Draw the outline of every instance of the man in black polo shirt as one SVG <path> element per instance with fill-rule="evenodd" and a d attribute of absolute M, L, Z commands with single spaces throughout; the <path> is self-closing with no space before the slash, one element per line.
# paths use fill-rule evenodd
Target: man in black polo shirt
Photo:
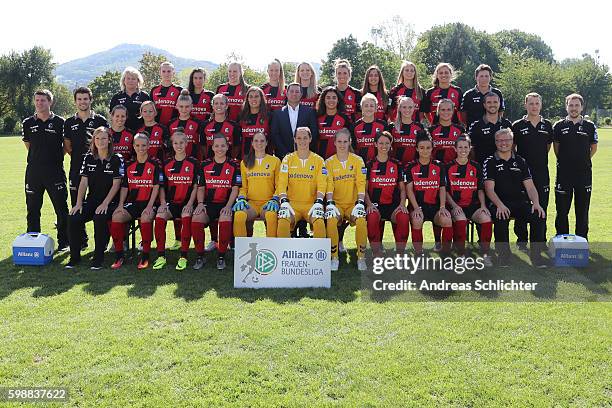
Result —
<path fill-rule="evenodd" d="M 108 121 L 101 115 L 97 114 L 91 110 L 92 100 L 92 93 L 90 89 L 86 87 L 79 87 L 73 92 L 75 104 L 78 110 L 75 115 L 66 119 L 64 126 L 64 148 L 71 156 L 69 175 L 70 202 L 72 207 L 76 204 L 78 188 L 80 181 L 80 171 L 83 164 L 84 155 L 89 151 L 93 131 L 100 126 L 108 127 Z M 87 247 L 87 235 L 83 224 L 82 234 L 83 238 L 83 247 Z"/>
<path fill-rule="evenodd" d="M 462 120 L 465 124 L 467 129 L 475 121 L 479 120 L 485 115 L 484 98 L 489 92 L 493 92 L 499 96 L 499 114 L 505 110 L 505 106 L 503 96 L 500 90 L 490 85 L 493 74 L 491 67 L 485 64 L 480 64 L 475 70 L 476 86 L 464 93 L 460 109 Z"/>
<path fill-rule="evenodd" d="M 494 136 L 499 129 L 510 128 L 512 125 L 510 121 L 499 116 L 500 100 L 499 95 L 493 92 L 489 92 L 484 97 L 483 105 L 486 113 L 480 118 L 471 124 L 468 133 L 470 135 L 472 142 L 474 158 L 478 163 L 482 165 L 485 159 L 496 152 L 496 145 Z"/>
<path fill-rule="evenodd" d="M 483 174 L 485 181 L 485 191 L 490 203 L 490 211 L 494 224 L 495 245 L 498 253 L 499 266 L 509 266 L 510 249 L 509 244 L 509 220 L 512 216 L 517 220 L 530 223 L 531 260 L 535 267 L 547 267 L 541 255 L 544 245 L 545 237 L 543 233 L 543 227 L 545 220 L 545 213 L 539 203 L 538 193 L 533 183 L 529 169 L 524 159 L 513 152 L 513 134 L 511 130 L 506 128 L 497 131 L 494 137 L 498 150 L 491 156 L 486 159 L 483 168 Z"/>
<path fill-rule="evenodd" d="M 553 132 L 551 122 L 540 115 L 542 104 L 542 97 L 536 93 L 528 93 L 525 98 L 525 106 L 527 115 L 513 123 L 512 128 L 514 135 L 514 140 L 517 153 L 524 158 L 530 169 L 533 181 L 538 193 L 539 202 L 546 213 L 549 200 L 550 181 L 548 167 L 548 156 L 553 140 Z M 527 251 L 527 223 L 516 220 L 514 224 L 514 231 L 517 236 L 519 249 Z M 546 223 L 544 223 L 544 234 L 546 237 Z"/>
<path fill-rule="evenodd" d="M 63 132 L 64 128 L 64 119 L 56 115 L 50 110 L 53 100 L 53 94 L 48 90 L 39 90 L 34 94 L 35 114 L 25 119 L 22 124 L 23 134 L 23 141 L 28 152 L 25 179 L 25 185 L 27 216 L 27 232 L 41 232 L 40 219 L 44 192 L 47 191 L 55 211 L 57 219 L 57 234 L 58 250 L 68 250 L 67 221 L 68 213 L 66 179 L 63 168 L 64 144 Z"/>
<path fill-rule="evenodd" d="M 583 99 L 580 94 L 572 94 L 566 97 L 566 109 L 568 116 L 554 124 L 553 128 L 554 150 L 557 160 L 557 176 L 555 184 L 556 216 L 555 225 L 557 234 L 569 234 L 568 216 L 572 201 L 572 195 L 576 196 L 574 204 L 576 221 L 575 234 L 588 239 L 588 216 L 592 184 L 592 168 L 591 159 L 597 150 L 598 137 L 596 128 L 593 122 L 586 120 L 582 117 Z"/>

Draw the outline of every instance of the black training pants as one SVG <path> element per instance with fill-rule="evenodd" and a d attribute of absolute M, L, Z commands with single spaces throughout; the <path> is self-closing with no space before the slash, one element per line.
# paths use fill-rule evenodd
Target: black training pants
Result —
<path fill-rule="evenodd" d="M 86 222 L 93 220 L 94 224 L 94 238 L 95 242 L 94 257 L 94 262 L 99 263 L 103 261 L 105 251 L 110 235 L 108 222 L 112 217 L 113 212 L 117 206 L 110 204 L 106 214 L 95 214 L 96 209 L 101 203 L 92 201 L 83 203 L 82 212 L 69 216 L 70 245 L 71 259 L 75 261 L 80 259 L 80 252 L 83 239 L 82 231 L 84 230 Z"/>
<path fill-rule="evenodd" d="M 549 183 L 543 183 L 539 182 L 534 179 L 534 184 L 538 193 L 539 203 L 548 216 L 548 208 L 550 192 L 550 187 Z M 528 238 L 527 223 L 521 220 L 515 219 L 514 226 L 514 233 L 516 234 L 518 242 L 527 242 Z M 545 238 L 546 236 L 547 228 L 545 220 L 543 226 L 543 232 Z"/>
<path fill-rule="evenodd" d="M 575 216 L 576 220 L 575 234 L 588 240 L 588 217 L 592 186 L 592 173 L 590 168 L 580 171 L 576 171 L 576 169 L 566 170 L 560 170 L 558 166 L 557 177 L 555 187 L 556 213 L 555 225 L 557 234 L 569 234 L 569 222 L 568 217 L 573 198 L 575 198 L 574 203 Z"/>
<path fill-rule="evenodd" d="M 537 213 L 532 212 L 531 203 L 524 201 L 518 202 L 504 202 L 510 211 L 510 217 L 513 217 L 517 221 L 531 224 L 529 230 L 530 230 L 529 239 L 531 248 L 541 248 L 545 240 L 544 225 L 545 227 L 545 219 L 539 217 Z M 509 238 L 509 219 L 501 219 L 497 218 L 496 213 L 497 208 L 492 204 L 490 210 L 494 225 L 495 246 L 498 253 L 502 255 L 507 255 L 510 253 Z"/>

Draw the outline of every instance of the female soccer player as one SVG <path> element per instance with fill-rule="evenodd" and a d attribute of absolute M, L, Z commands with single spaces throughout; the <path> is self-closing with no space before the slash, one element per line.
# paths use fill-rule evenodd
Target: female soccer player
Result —
<path fill-rule="evenodd" d="M 325 229 L 323 200 L 327 185 L 327 172 L 322 157 L 310 151 L 310 144 L 312 140 L 311 130 L 307 127 L 297 127 L 294 139 L 297 151 L 287 154 L 283 159 L 279 175 L 277 192 L 280 199 L 280 208 L 278 212 L 278 220 L 277 237 L 290 238 L 291 228 L 301 220 L 308 220 L 311 224 L 315 238 L 325 238 L 326 234 Z"/>
<path fill-rule="evenodd" d="M 492 266 L 491 260 L 488 255 L 492 232 L 492 222 L 490 213 L 486 206 L 483 177 L 480 165 L 476 162 L 468 159 L 472 145 L 468 136 L 460 136 L 455 143 L 457 158 L 446 166 L 447 187 L 446 200 L 450 209 L 453 222 L 453 239 L 457 252 L 462 256 L 465 251 L 466 229 L 469 218 L 481 226 L 479 231 L 481 251 L 485 266 Z"/>
<path fill-rule="evenodd" d="M 317 121 L 319 133 L 319 137 L 316 143 L 316 153 L 325 159 L 331 157 L 335 152 L 334 138 L 337 131 L 350 126 L 350 120 L 344 113 L 344 103 L 340 93 L 336 88 L 328 87 L 323 90 L 317 104 Z"/>
<path fill-rule="evenodd" d="M 268 82 L 261 86 L 265 96 L 265 98 L 269 111 L 280 109 L 286 104 L 286 100 L 287 92 L 285 83 L 284 72 L 282 64 L 278 59 L 275 59 L 269 63 L 267 68 Z"/>
<path fill-rule="evenodd" d="M 253 137 L 250 149 L 240 164 L 241 179 L 242 183 L 238 197 L 233 207 L 234 215 L 234 237 L 247 237 L 247 223 L 251 223 L 259 217 L 265 220 L 267 237 L 277 237 L 277 212 L 279 208 L 279 201 L 275 193 L 280 167 L 280 160 L 274 156 L 266 154 L 267 138 L 263 133 L 257 132 Z"/>
<path fill-rule="evenodd" d="M 152 89 L 150 94 L 158 113 L 156 120 L 163 125 L 167 126 L 176 114 L 175 108 L 177 100 L 182 89 L 180 86 L 173 84 L 172 80 L 175 72 L 173 64 L 167 61 L 161 64 L 160 67 L 161 83 Z"/>
<path fill-rule="evenodd" d="M 163 175 L 156 161 L 151 159 L 148 154 L 149 144 L 149 138 L 147 133 L 143 132 L 135 134 L 134 141 L 134 147 L 136 154 L 134 162 L 127 166 L 125 175 L 123 179 L 117 208 L 112 214 L 111 233 L 115 247 L 116 261 L 111 265 L 111 269 L 120 269 L 125 260 L 123 245 L 126 229 L 126 223 L 133 219 L 139 219 L 143 247 L 142 256 L 138 264 L 138 269 L 146 269 L 149 265 L 149 255 L 153 233 L 152 223 L 155 215 L 155 203 L 158 197 L 159 185 L 163 180 Z"/>
<path fill-rule="evenodd" d="M 351 135 L 348 129 L 342 128 L 335 134 L 334 143 L 336 147 L 336 153 L 325 161 L 325 167 L 328 171 L 326 197 L 326 210 L 325 215 L 327 226 L 327 234 L 331 241 L 331 271 L 337 271 L 339 267 L 338 253 L 339 249 L 339 226 L 346 220 L 356 227 L 355 239 L 357 246 L 357 262 L 358 270 L 366 271 L 365 252 L 367 241 L 367 232 L 365 204 L 366 174 L 366 168 L 362 159 L 349 151 L 351 144 Z"/>
<path fill-rule="evenodd" d="M 192 222 L 192 233 L 197 254 L 197 258 L 193 268 L 197 270 L 202 268 L 205 264 L 204 251 L 204 228 L 218 226 L 217 265 L 218 270 L 226 269 L 225 254 L 232 237 L 232 207 L 238 194 L 241 181 L 239 164 L 227 157 L 229 146 L 227 139 L 222 133 L 217 133 L 213 138 L 212 148 L 214 156 L 205 160 L 202 164 L 198 182 L 197 197 L 197 205 L 193 213 Z"/>
<path fill-rule="evenodd" d="M 385 120 L 386 116 L 388 101 L 388 92 L 385 86 L 384 78 L 382 72 L 378 66 L 374 65 L 368 68 L 365 75 L 361 91 L 362 96 L 369 93 L 375 96 L 377 101 L 377 106 L 375 115 L 376 119 Z"/>
<path fill-rule="evenodd" d="M 121 92 L 114 95 L 111 99 L 109 109 L 112 113 L 113 108 L 118 105 L 123 105 L 127 110 L 127 119 L 125 126 L 133 133 L 142 126 L 142 119 L 140 116 L 140 107 L 142 103 L 151 99 L 149 95 L 141 89 L 144 84 L 144 80 L 142 75 L 135 67 L 126 67 L 123 72 L 120 79 L 120 86 Z"/>
<path fill-rule="evenodd" d="M 200 126 L 200 122 L 192 118 L 193 102 L 188 90 L 183 89 L 177 101 L 178 118 L 172 121 L 169 125 L 169 132 L 172 136 L 180 127 L 183 131 L 183 132 L 187 138 L 187 144 L 185 149 L 187 156 L 192 157 L 201 162 L 202 154 L 200 148 Z"/>
<path fill-rule="evenodd" d="M 361 92 L 357 89 L 349 85 L 352 75 L 352 69 L 348 60 L 343 59 L 335 60 L 334 68 L 336 84 L 335 88 L 339 93 L 345 108 L 344 112 L 350 119 L 353 124 L 360 117 L 360 112 Z"/>
<path fill-rule="evenodd" d="M 153 102 L 151 101 L 146 101 L 141 106 L 141 116 L 144 122 L 142 127 L 138 131 L 138 133 L 146 132 L 148 136 L 148 153 L 149 157 L 159 161 L 159 164 L 163 162 L 169 139 L 169 132 L 167 127 L 161 124 L 156 121 L 157 111 Z"/>
<path fill-rule="evenodd" d="M 261 88 L 252 85 L 248 90 L 244 104 L 240 116 L 240 126 L 242 138 L 240 158 L 244 158 L 250 150 L 253 137 L 257 133 L 262 133 L 267 139 L 270 134 L 270 117 L 268 105 L 266 104 L 265 95 Z"/>
<path fill-rule="evenodd" d="M 160 203 L 155 220 L 155 235 L 158 256 L 153 265 L 153 269 L 162 269 L 166 264 L 165 250 L 166 232 L 166 223 L 168 219 L 180 220 L 179 227 L 180 249 L 181 255 L 176 266 L 176 270 L 184 270 L 187 266 L 187 254 L 191 240 L 191 219 L 197 194 L 197 177 L 199 173 L 199 165 L 196 159 L 187 155 L 188 139 L 182 128 L 177 128 L 171 138 L 174 153 L 174 157 L 167 161 L 162 167 L 164 183 L 160 189 L 159 198 Z"/>
<path fill-rule="evenodd" d="M 381 119 L 376 119 L 377 99 L 373 94 L 368 93 L 363 96 L 361 100 L 361 106 L 362 116 L 355 124 L 353 128 L 354 139 L 353 142 L 353 147 L 358 155 L 366 161 L 372 160 L 376 154 L 375 138 L 376 134 L 388 129 L 387 122 Z"/>
<path fill-rule="evenodd" d="M 212 148 L 214 136 L 218 133 L 222 133 L 227 139 L 231 153 L 232 158 L 239 157 L 241 140 L 241 130 L 239 125 L 235 122 L 229 119 L 228 114 L 228 98 L 222 94 L 218 94 L 213 97 L 212 103 L 213 109 L 213 114 L 209 120 L 203 126 L 203 133 L 201 141 L 204 150 L 203 154 L 204 158 L 212 158 L 214 154 Z"/>
<path fill-rule="evenodd" d="M 437 123 L 429 128 L 430 135 L 432 136 L 434 146 L 433 155 L 434 159 L 444 163 L 454 160 L 456 157 L 455 143 L 459 136 L 466 132 L 462 125 L 451 122 L 454 116 L 455 108 L 454 103 L 449 99 L 442 99 L 438 102 L 437 111 L 437 116 L 439 119 Z"/>
<path fill-rule="evenodd" d="M 392 224 L 397 252 L 404 252 L 409 233 L 409 214 L 406 205 L 406 192 L 403 180 L 403 170 L 401 164 L 396 160 L 390 157 L 390 153 L 393 141 L 391 134 L 386 131 L 378 133 L 375 138 L 376 157 L 367 163 L 367 191 L 365 199 L 368 237 L 373 252 L 373 256 L 378 257 L 383 256 L 382 239 L 385 221 L 390 221 Z"/>
<path fill-rule="evenodd" d="M 424 128 L 421 123 L 413 121 L 414 114 L 417 105 L 411 97 L 407 96 L 398 96 L 397 111 L 395 122 L 389 124 L 393 138 L 393 148 L 395 158 L 404 166 L 415 159 L 416 153 L 416 133 Z"/>
<path fill-rule="evenodd" d="M 438 116 L 436 115 L 438 103 L 443 99 L 450 99 L 454 105 L 454 110 L 452 120 L 455 123 L 460 123 L 458 110 L 461 105 L 463 93 L 461 89 L 453 84 L 452 81 L 455 77 L 454 69 L 451 64 L 443 62 L 437 65 L 432 76 L 432 88 L 428 89 L 421 104 L 421 112 L 426 113 L 427 118 L 431 125 L 438 123 Z"/>
<path fill-rule="evenodd" d="M 389 91 L 389 109 L 388 116 L 389 120 L 395 120 L 399 103 L 399 98 L 402 96 L 406 96 L 411 98 L 415 105 L 412 118 L 413 121 L 422 121 L 424 115 L 419 111 L 420 104 L 425 94 L 425 90 L 419 85 L 417 66 L 412 62 L 408 61 L 404 61 L 401 66 L 396 85 Z"/>
<path fill-rule="evenodd" d="M 113 147 L 113 153 L 119 154 L 122 158 L 125 164 L 129 163 L 134 156 L 133 139 L 132 133 L 126 129 L 125 125 L 128 113 L 126 107 L 122 105 L 115 105 L 111 111 L 111 126 L 109 130 L 109 134 Z"/>
<path fill-rule="evenodd" d="M 438 161 L 432 160 L 433 142 L 427 131 L 422 131 L 417 134 L 417 159 L 406 167 L 404 174 L 407 194 L 410 203 L 412 238 L 413 245 L 417 254 L 421 254 L 423 241 L 422 226 L 425 221 L 431 221 L 442 228 L 442 253 L 449 254 L 453 233 L 451 215 L 445 207 L 446 201 L 445 174 L 443 165 Z"/>
<path fill-rule="evenodd" d="M 217 87 L 216 94 L 222 94 L 227 98 L 228 112 L 228 119 L 232 121 L 238 121 L 241 110 L 244 102 L 245 96 L 248 86 L 245 82 L 243 75 L 243 69 L 241 63 L 233 62 L 228 65 L 228 82 L 222 84 Z"/>
<path fill-rule="evenodd" d="M 97 270 L 102 268 L 105 250 L 109 239 L 109 232 L 108 223 L 117 205 L 119 192 L 124 171 L 124 165 L 120 155 L 113 153 L 113 145 L 107 128 L 99 127 L 93 131 L 93 140 L 90 147 L 90 151 L 85 155 L 82 168 L 80 172 L 81 180 L 79 185 L 76 203 L 69 213 L 70 260 L 66 266 L 68 268 L 73 268 L 80 263 L 81 259 L 80 253 L 83 236 L 81 231 L 87 221 L 94 220 L 95 249 L 91 265 L 91 270 Z M 87 191 L 87 199 L 84 198 Z"/>
<path fill-rule="evenodd" d="M 302 97 L 300 104 L 314 109 L 320 94 L 320 89 L 317 85 L 316 73 L 312 64 L 305 62 L 301 62 L 297 67 L 295 74 L 295 78 L 294 82 L 301 84 Z"/>
<path fill-rule="evenodd" d="M 197 121 L 202 122 L 208 119 L 212 112 L 212 100 L 214 93 L 205 89 L 204 84 L 206 80 L 206 71 L 201 68 L 196 68 L 191 71 L 189 78 L 188 90 L 192 100 L 192 105 L 193 107 L 191 113 L 192 118 Z"/>

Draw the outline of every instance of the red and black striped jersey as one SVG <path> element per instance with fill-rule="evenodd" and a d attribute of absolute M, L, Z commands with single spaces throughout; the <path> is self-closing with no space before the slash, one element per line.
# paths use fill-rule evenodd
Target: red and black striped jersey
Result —
<path fill-rule="evenodd" d="M 158 113 L 157 114 L 156 121 L 167 126 L 176 114 L 176 103 L 183 87 L 174 84 L 168 87 L 166 87 L 160 84 L 152 89 L 150 94 L 151 98 L 155 104 L 156 109 Z"/>
<path fill-rule="evenodd" d="M 462 101 L 463 94 L 462 89 L 454 85 L 450 85 L 446 90 L 439 87 L 435 87 L 428 89 L 420 106 L 421 112 L 427 113 L 428 120 L 433 124 L 438 122 L 437 110 L 438 104 L 441 99 L 449 99 L 453 101 L 454 105 L 454 111 L 452 121 L 456 123 L 460 123 L 460 119 L 458 114 Z"/>
<path fill-rule="evenodd" d="M 241 158 L 245 157 L 251 147 L 253 136 L 257 133 L 261 132 L 265 135 L 267 140 L 269 140 L 270 132 L 270 121 L 269 117 L 262 117 L 262 115 L 258 113 L 259 114 L 249 114 L 246 120 L 240 121 L 241 137 L 242 144 L 241 145 Z"/>
<path fill-rule="evenodd" d="M 316 104 L 319 98 L 321 91 L 318 87 L 317 92 L 311 97 L 307 97 L 308 91 L 308 87 L 303 87 L 302 85 L 301 89 L 302 93 L 302 97 L 300 101 L 300 105 L 305 106 L 307 106 L 313 109 L 316 109 Z"/>
<path fill-rule="evenodd" d="M 404 166 L 416 159 L 416 132 L 424 129 L 423 125 L 418 122 L 413 122 L 409 124 L 403 124 L 397 129 L 394 123 L 389 124 L 393 138 L 393 142 L 392 146 L 396 159 Z"/>
<path fill-rule="evenodd" d="M 198 177 L 198 185 L 205 187 L 205 203 L 209 204 L 213 203 L 218 204 L 226 204 L 231 193 L 232 187 L 236 186 L 241 187 L 241 176 L 239 163 L 231 159 L 228 159 L 222 163 L 218 163 L 212 158 L 204 161 L 201 167 L 201 171 Z"/>
<path fill-rule="evenodd" d="M 266 99 L 266 103 L 270 110 L 277 110 L 282 108 L 286 103 L 286 91 L 287 93 L 286 85 L 279 93 L 279 86 L 273 86 L 269 83 L 262 85 L 261 87 Z"/>
<path fill-rule="evenodd" d="M 446 179 L 443 164 L 436 160 L 432 160 L 429 164 L 423 165 L 418 160 L 408 164 L 404 171 L 404 176 L 406 184 L 411 183 L 418 205 L 426 204 L 433 205 L 439 205 L 439 192 L 440 188 L 445 186 Z"/>
<path fill-rule="evenodd" d="M 197 121 L 192 119 L 184 120 L 176 119 L 169 124 L 169 133 L 171 137 L 176 131 L 178 127 L 183 127 L 187 140 L 186 152 L 187 156 L 193 157 L 200 161 L 203 158 L 200 150 L 200 135 L 201 131 L 200 128 L 201 124 Z M 169 142 L 170 151 L 173 143 Z"/>
<path fill-rule="evenodd" d="M 225 135 L 229 145 L 228 155 L 232 153 L 231 147 L 239 145 L 242 141 L 241 128 L 237 123 L 226 119 L 224 122 L 216 122 L 213 118 L 203 125 L 202 131 L 201 144 L 206 146 L 204 153 L 204 158 L 212 158 L 213 156 L 212 147 L 214 135 L 219 132 Z"/>
<path fill-rule="evenodd" d="M 133 146 L 133 135 L 126 129 L 120 132 L 119 131 L 115 131 L 110 127 L 109 130 L 113 145 L 113 152 L 119 154 L 123 160 L 126 164 L 130 162 L 134 158 L 135 154 Z"/>
<path fill-rule="evenodd" d="M 443 126 L 439 124 L 433 126 L 428 129 L 433 140 L 433 150 L 432 157 L 436 160 L 446 163 L 457 158 L 456 152 L 454 148 L 455 142 L 460 135 L 465 133 L 465 129 L 461 125 L 454 123 L 448 126 Z"/>
<path fill-rule="evenodd" d="M 242 84 L 234 85 L 230 85 L 229 83 L 225 83 L 217 86 L 216 94 L 222 94 L 226 96 L 228 101 L 228 119 L 232 121 L 238 121 L 241 110 L 244 103 L 246 93 L 246 89 L 243 89 Z"/>
<path fill-rule="evenodd" d="M 154 186 L 163 183 L 163 175 L 156 161 L 149 158 L 143 163 L 136 161 L 127 166 L 126 172 L 122 182 L 122 187 L 128 188 L 128 195 L 125 202 L 146 202 L 150 199 L 152 192 Z"/>
<path fill-rule="evenodd" d="M 329 158 L 336 153 L 336 150 L 334 140 L 335 135 L 338 130 L 344 128 L 350 128 L 350 122 L 348 117 L 340 112 L 334 115 L 323 115 L 318 117 L 317 121 L 319 133 L 319 137 L 316 143 L 316 153 L 325 159 Z"/>
<path fill-rule="evenodd" d="M 376 159 L 370 160 L 367 164 L 367 190 L 368 196 L 371 202 L 377 204 L 398 206 L 400 203 L 400 193 L 399 184 L 404 180 L 402 165 L 396 160 L 391 158 L 385 162 L 381 162 Z"/>
<path fill-rule="evenodd" d="M 139 129 L 137 133 L 145 131 L 149 134 L 149 146 L 148 153 L 149 157 L 156 158 L 161 163 L 163 162 L 164 156 L 168 147 L 169 141 L 169 132 L 167 127 L 157 122 L 154 126 L 144 126 Z"/>
<path fill-rule="evenodd" d="M 170 203 L 181 204 L 186 203 L 189 199 L 194 188 L 197 187 L 197 178 L 199 170 L 199 164 L 193 157 L 187 157 L 183 160 L 179 161 L 172 159 L 166 162 L 163 167 L 164 177 L 164 185 L 166 201 Z"/>
<path fill-rule="evenodd" d="M 419 116 L 421 101 L 418 96 L 417 88 L 414 89 L 408 88 L 402 83 L 395 86 L 390 90 L 389 95 L 389 100 L 388 121 L 395 121 L 397 117 L 398 100 L 401 96 L 405 96 L 409 97 L 413 100 L 415 104 L 415 108 L 412 119 L 414 121 L 419 121 Z M 419 87 L 421 92 L 421 97 L 425 97 L 425 90 Z"/>
<path fill-rule="evenodd" d="M 339 90 L 336 85 L 335 89 L 340 93 L 345 107 L 344 111 L 345 115 L 353 122 L 359 119 L 361 110 L 360 104 L 361 102 L 361 92 L 357 89 L 353 87 L 349 86 L 343 91 Z"/>
<path fill-rule="evenodd" d="M 191 117 L 197 121 L 202 122 L 209 119 L 212 112 L 212 99 L 214 96 L 213 92 L 204 90 L 199 94 L 193 93 L 189 94 L 191 95 L 193 107 L 191 113 Z"/>
<path fill-rule="evenodd" d="M 363 122 L 363 118 L 356 122 L 353 128 L 353 147 L 356 153 L 363 158 L 366 162 L 373 159 L 376 154 L 375 144 L 374 140 L 377 132 L 388 130 L 388 126 L 386 121 L 377 119 L 370 123 Z"/>
<path fill-rule="evenodd" d="M 477 162 L 471 160 L 462 166 L 455 160 L 446 165 L 447 190 L 451 195 L 453 199 L 460 207 L 465 208 L 471 205 L 479 205 L 478 190 L 484 190 L 484 184 L 481 167 Z"/>

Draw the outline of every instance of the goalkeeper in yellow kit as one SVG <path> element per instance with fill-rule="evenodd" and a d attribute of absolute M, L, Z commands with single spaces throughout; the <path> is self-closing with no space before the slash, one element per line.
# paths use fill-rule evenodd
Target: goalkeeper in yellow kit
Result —
<path fill-rule="evenodd" d="M 263 133 L 256 133 L 253 137 L 250 149 L 242 161 L 240 166 L 242 182 L 238 197 L 233 207 L 234 215 L 233 231 L 235 237 L 247 237 L 247 222 L 251 223 L 259 217 L 265 220 L 267 237 L 277 237 L 277 213 L 280 204 L 278 198 L 275 194 L 280 167 L 280 160 L 274 156 L 266 154 L 267 140 Z"/>
<path fill-rule="evenodd" d="M 328 179 L 326 195 L 327 204 L 325 214 L 327 225 L 327 234 L 331 241 L 331 271 L 337 271 L 339 267 L 338 250 L 339 234 L 338 227 L 343 221 L 347 221 L 356 226 L 357 262 L 359 271 L 366 271 L 366 266 L 364 254 L 367 241 L 367 231 L 365 203 L 366 176 L 367 170 L 362 158 L 348 150 L 351 145 L 351 135 L 349 129 L 341 128 L 335 135 L 334 142 L 336 149 L 336 154 L 326 160 L 325 165 L 328 172 Z"/>
<path fill-rule="evenodd" d="M 324 218 L 324 197 L 327 187 L 327 171 L 322 158 L 309 150 L 312 137 L 310 129 L 306 127 L 297 127 L 294 139 L 297 150 L 285 156 L 282 162 L 278 180 L 277 193 L 280 200 L 280 208 L 278 212 L 278 219 L 277 236 L 286 238 L 290 237 L 291 230 L 299 220 L 306 220 L 311 223 L 315 238 L 325 238 L 326 234 Z"/>

